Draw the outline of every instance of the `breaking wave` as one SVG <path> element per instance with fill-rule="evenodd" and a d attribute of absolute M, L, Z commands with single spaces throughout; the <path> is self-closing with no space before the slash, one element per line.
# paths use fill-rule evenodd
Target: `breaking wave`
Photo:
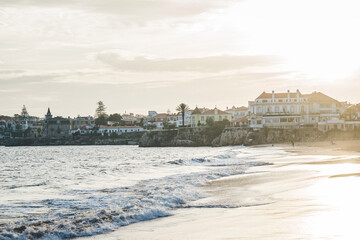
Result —
<path fill-rule="evenodd" d="M 14 205 L 0 204 L 0 216 L 4 216 L 11 211 L 26 212 L 26 217 L 10 219 L 7 223 L 0 223 L 0 239 L 58 239 L 88 236 L 108 232 L 133 223 L 172 215 L 170 210 L 181 207 L 192 207 L 186 203 L 206 197 L 197 186 L 203 186 L 206 182 L 224 177 L 243 173 L 248 167 L 267 164 L 262 162 L 253 161 L 248 157 L 243 156 L 240 151 L 227 150 L 216 154 L 203 157 L 188 158 L 184 157 L 180 160 L 166 161 L 164 165 L 170 165 L 170 169 L 178 172 L 161 177 L 153 177 L 157 174 L 151 174 L 152 178 L 139 180 L 134 185 L 96 189 L 75 189 L 62 191 L 62 197 L 50 198 L 28 201 L 19 201 Z M 195 171 L 179 173 L 179 167 L 199 169 Z M 224 205 L 210 205 L 208 206 L 196 206 L 211 208 L 218 207 L 229 208 L 233 206 Z M 122 166 L 126 167 L 132 164 L 131 159 Z M 109 169 L 99 171 L 103 174 L 110 171 Z M 162 165 L 157 161 L 155 165 Z M 136 172 L 136 165 L 132 171 Z M 44 187 L 40 183 L 38 187 Z M 179 148 L 173 151 L 181 150 Z"/>

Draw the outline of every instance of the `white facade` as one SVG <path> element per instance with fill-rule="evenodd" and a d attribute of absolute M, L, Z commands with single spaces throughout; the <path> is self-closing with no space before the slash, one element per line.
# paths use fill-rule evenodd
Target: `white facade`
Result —
<path fill-rule="evenodd" d="M 154 126 L 154 129 L 164 129 L 164 122 L 166 122 L 170 124 L 175 124 L 176 127 L 179 127 L 183 125 L 183 122 L 181 113 L 175 114 L 162 113 L 158 113 L 155 111 L 148 111 L 148 115 L 145 122 L 145 125 L 150 126 Z M 191 117 L 191 111 L 186 111 L 184 117 L 185 126 L 186 126 L 190 125 Z"/>
<path fill-rule="evenodd" d="M 104 136 L 104 135 L 108 135 L 109 136 L 113 133 L 120 135 L 124 133 L 137 132 L 143 132 L 144 130 L 142 127 L 138 126 L 100 126 L 98 130 L 97 129 L 97 133 L 99 133 Z"/>
<path fill-rule="evenodd" d="M 315 126 L 329 122 L 339 121 L 340 117 L 341 107 L 339 102 L 319 92 L 315 92 L 310 94 L 301 94 L 299 90 L 295 92 L 277 93 L 273 92 L 269 93 L 264 92 L 254 101 L 249 102 L 250 122 L 250 127 L 256 128 L 269 127 L 278 127 L 285 128 L 290 127 L 311 126 Z"/>
<path fill-rule="evenodd" d="M 237 107 L 233 106 L 233 107 L 229 109 L 228 108 L 224 111 L 231 114 L 232 114 L 233 118 L 231 119 L 235 120 L 243 118 L 247 116 L 249 111 L 250 110 L 246 107 Z"/>

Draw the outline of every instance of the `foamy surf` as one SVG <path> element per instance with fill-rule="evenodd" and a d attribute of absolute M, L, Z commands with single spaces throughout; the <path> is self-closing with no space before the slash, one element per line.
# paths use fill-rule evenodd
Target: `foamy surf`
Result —
<path fill-rule="evenodd" d="M 243 147 L 237 147 L 217 149 L 203 148 L 190 150 L 186 148 L 187 153 L 183 154 L 177 153 L 183 148 L 165 149 L 159 149 L 159 152 L 164 152 L 170 153 L 168 157 L 181 158 L 176 160 L 164 161 L 164 158 L 151 158 L 146 160 L 146 156 L 139 156 L 140 152 L 132 153 L 128 150 L 139 150 L 132 147 L 119 149 L 123 151 L 128 151 L 127 159 L 121 159 L 121 166 L 117 166 L 118 169 L 126 168 L 129 173 L 138 171 L 139 175 L 133 175 L 137 180 L 133 185 L 127 184 L 117 187 L 99 188 L 101 181 L 98 177 L 105 176 L 106 181 L 113 180 L 117 182 L 125 179 L 127 174 L 123 171 L 123 176 L 116 178 L 111 171 L 117 159 L 111 157 L 105 158 L 106 151 L 100 153 L 101 159 L 106 159 L 111 167 L 106 168 L 104 162 L 98 162 L 99 156 L 95 156 L 86 162 L 90 162 L 100 183 L 95 187 L 86 186 L 82 189 L 75 186 L 82 186 L 77 180 L 76 171 L 71 175 L 73 183 L 63 189 L 59 188 L 56 197 L 51 198 L 52 187 L 59 187 L 59 184 L 51 183 L 36 186 L 40 190 L 49 191 L 38 198 L 27 201 L 16 201 L 15 204 L 8 201 L 3 201 L 0 213 L 3 219 L 8 215 L 7 221 L 2 222 L 0 226 L 0 239 L 58 239 L 88 236 L 108 232 L 133 223 L 171 215 L 171 210 L 182 207 L 190 207 L 189 203 L 207 196 L 197 188 L 212 180 L 227 176 L 242 174 L 248 167 L 266 164 L 265 162 L 257 161 L 248 154 L 242 153 Z M 205 205 L 200 207 L 232 207 L 234 206 L 218 205 Z M 200 151 L 203 156 L 191 157 Z M 141 160 L 134 160 L 136 156 L 146 162 L 141 165 Z M 62 151 L 66 152 L 70 149 L 65 147 Z M 157 152 L 157 149 L 152 149 L 153 154 Z M 74 162 L 77 169 L 79 164 Z M 90 176 L 84 177 L 93 180 Z M 146 179 L 143 174 L 148 174 Z M 6 186 L 1 190 L 6 191 Z M 152 168 L 150 172 L 147 166 Z M 99 166 L 104 168 L 98 170 Z M 67 172 L 66 177 L 70 177 Z"/>

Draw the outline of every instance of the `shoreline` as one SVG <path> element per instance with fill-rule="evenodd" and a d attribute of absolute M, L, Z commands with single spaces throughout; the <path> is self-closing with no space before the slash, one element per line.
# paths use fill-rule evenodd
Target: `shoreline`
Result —
<path fill-rule="evenodd" d="M 116 231 L 81 239 L 360 239 L 360 234 L 357 230 L 357 224 L 360 198 L 354 191 L 360 183 L 360 141 L 336 141 L 334 145 L 329 142 L 297 143 L 294 148 L 283 144 L 275 144 L 275 147 L 284 147 L 291 157 L 291 162 L 285 158 L 274 159 L 273 165 L 259 166 L 250 168 L 245 174 L 227 177 L 207 183 L 202 188 L 210 197 L 192 202 L 189 208 L 174 209 L 172 216 L 133 224 L 121 228 Z M 272 146 L 269 144 L 265 145 L 252 146 L 258 148 Z M 205 204 L 214 208 L 201 208 Z"/>

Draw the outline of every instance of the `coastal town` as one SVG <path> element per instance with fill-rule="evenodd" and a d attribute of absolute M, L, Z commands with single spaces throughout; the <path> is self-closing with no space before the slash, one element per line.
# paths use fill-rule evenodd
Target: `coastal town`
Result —
<path fill-rule="evenodd" d="M 106 137 L 115 137 L 127 133 L 151 131 L 165 131 L 170 129 L 189 128 L 200 128 L 215 122 L 224 122 L 225 128 L 262 129 L 291 129 L 312 128 L 324 132 L 332 130 L 346 131 L 360 128 L 360 104 L 351 104 L 347 102 L 342 102 L 320 92 L 314 92 L 306 94 L 302 93 L 298 90 L 288 92 L 263 92 L 253 100 L 248 102 L 248 106 L 232 106 L 225 109 L 211 108 L 197 106 L 193 108 L 184 103 L 180 104 L 174 114 L 169 110 L 165 113 L 149 110 L 147 115 L 131 113 L 116 113 L 108 115 L 104 103 L 99 101 L 95 116 L 85 116 L 69 117 L 53 116 L 52 111 L 56 109 L 44 108 L 44 117 L 31 116 L 24 104 L 20 113 L 13 116 L 0 116 L 0 139 L 25 138 L 68 138 L 74 136 L 96 135 Z"/>

